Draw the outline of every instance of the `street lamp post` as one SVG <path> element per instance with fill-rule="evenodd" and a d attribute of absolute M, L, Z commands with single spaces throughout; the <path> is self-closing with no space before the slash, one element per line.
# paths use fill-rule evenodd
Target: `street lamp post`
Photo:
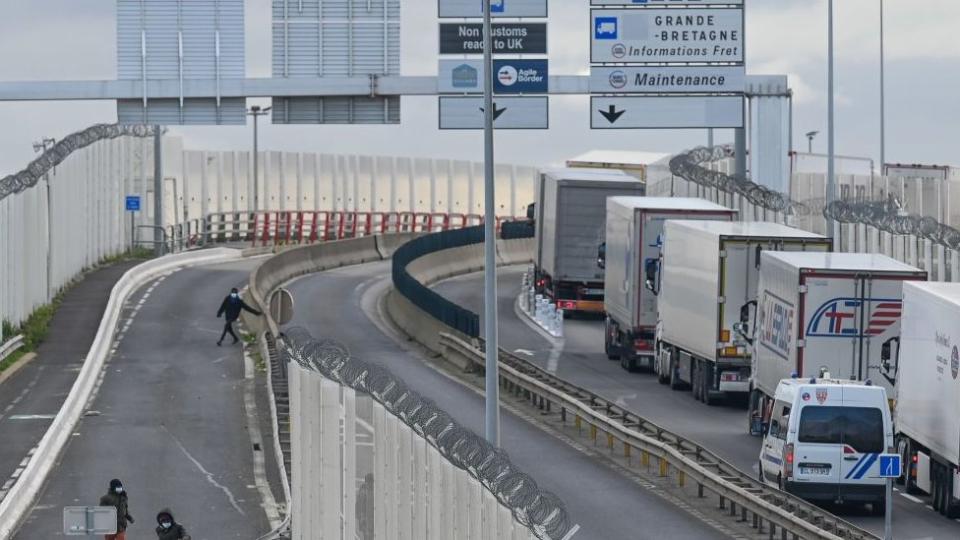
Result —
<path fill-rule="evenodd" d="M 819 131 L 810 131 L 805 134 L 808 140 L 808 153 L 812 154 L 812 144 L 814 139 L 819 133 Z"/>
<path fill-rule="evenodd" d="M 496 213 L 494 159 L 493 63 L 492 59 L 493 51 L 491 1 L 483 1 L 484 75 L 484 153 L 485 193 L 485 215 L 484 219 L 485 241 L 484 289 L 485 357 L 485 439 L 494 446 L 499 446 L 500 428 L 499 418 L 498 331 L 496 264 Z"/>
<path fill-rule="evenodd" d="M 46 273 L 47 295 L 48 300 L 52 299 L 52 248 L 53 237 L 52 228 L 52 193 L 50 181 L 50 170 L 44 176 L 46 191 L 47 221 L 47 242 Z M 44 137 L 38 142 L 33 143 L 33 148 L 36 153 L 46 152 L 56 144 L 56 139 Z"/>
<path fill-rule="evenodd" d="M 884 31 L 884 0 L 880 0 L 880 174 L 884 177 L 885 165 L 885 84 Z"/>
<path fill-rule="evenodd" d="M 253 117 L 253 192 L 253 205 L 252 209 L 254 214 L 259 210 L 259 193 L 258 170 L 258 117 L 268 115 L 272 107 L 261 108 L 260 106 L 251 106 L 247 114 Z"/>
<path fill-rule="evenodd" d="M 835 175 L 835 137 L 834 114 L 834 40 L 833 21 L 834 17 L 833 0 L 828 0 L 828 7 L 828 132 L 828 155 L 826 189 L 826 199 L 827 205 L 834 201 L 836 196 Z M 827 234 L 836 240 L 835 222 L 831 219 L 827 219 Z"/>

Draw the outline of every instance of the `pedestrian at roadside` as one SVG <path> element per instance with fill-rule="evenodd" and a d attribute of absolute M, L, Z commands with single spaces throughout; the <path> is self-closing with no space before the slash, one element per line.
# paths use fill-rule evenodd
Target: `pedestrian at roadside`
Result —
<path fill-rule="evenodd" d="M 165 508 L 160 511 L 157 516 L 157 521 L 158 525 L 156 529 L 158 540 L 191 540 L 191 537 L 183 526 L 175 521 L 173 514 L 169 508 Z"/>
<path fill-rule="evenodd" d="M 225 316 L 225 322 L 224 329 L 216 345 L 221 346 L 223 340 L 228 332 L 233 338 L 233 344 L 236 344 L 239 340 L 233 329 L 233 324 L 239 317 L 242 309 L 256 315 L 262 315 L 262 313 L 246 304 L 240 297 L 237 288 L 233 288 L 230 293 L 223 301 L 217 313 L 218 319 L 221 315 Z"/>
<path fill-rule="evenodd" d="M 109 484 L 108 492 L 100 498 L 99 506 L 108 506 L 116 508 L 117 514 L 117 533 L 105 535 L 105 540 L 126 540 L 125 532 L 128 525 L 135 522 L 134 518 L 130 515 L 128 505 L 128 496 L 120 480 L 118 479 L 112 479 Z"/>

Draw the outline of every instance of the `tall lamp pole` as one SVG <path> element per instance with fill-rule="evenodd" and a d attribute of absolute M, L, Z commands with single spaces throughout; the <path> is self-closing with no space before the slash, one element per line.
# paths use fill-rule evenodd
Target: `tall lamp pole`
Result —
<path fill-rule="evenodd" d="M 828 0 L 828 7 L 828 123 L 828 155 L 826 187 L 826 201 L 828 205 L 834 201 L 836 197 L 835 172 L 835 138 L 834 115 L 834 42 L 833 21 L 834 17 L 833 0 Z M 827 236 L 837 239 L 834 219 L 827 219 Z"/>
<path fill-rule="evenodd" d="M 484 76 L 484 161 L 485 183 L 485 210 L 484 225 L 485 237 L 484 294 L 485 352 L 485 436 L 487 441 L 494 446 L 499 446 L 500 427 L 499 422 L 498 331 L 496 264 L 496 227 L 495 181 L 494 172 L 494 140 L 493 63 L 492 59 L 493 53 L 491 0 L 483 0 Z"/>
<path fill-rule="evenodd" d="M 812 155 L 812 144 L 814 139 L 819 133 L 819 131 L 810 131 L 805 134 L 808 140 L 808 153 Z"/>
<path fill-rule="evenodd" d="M 885 175 L 885 87 L 884 28 L 884 0 L 880 0 L 880 173 L 881 177 Z"/>
<path fill-rule="evenodd" d="M 253 117 L 253 201 L 253 205 L 252 209 L 255 214 L 259 209 L 259 192 L 258 169 L 258 117 L 268 115 L 272 107 L 261 108 L 255 105 L 250 107 L 247 114 Z"/>

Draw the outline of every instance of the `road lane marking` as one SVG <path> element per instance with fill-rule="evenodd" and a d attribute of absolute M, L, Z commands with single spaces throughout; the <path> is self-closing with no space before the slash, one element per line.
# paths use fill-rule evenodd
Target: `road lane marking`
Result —
<path fill-rule="evenodd" d="M 11 474 L 11 478 L 15 479 L 19 477 L 25 469 L 24 467 L 19 467 Z"/>
<path fill-rule="evenodd" d="M 914 496 L 904 493 L 901 492 L 900 495 L 909 500 L 915 503 L 922 504 L 924 504 L 922 500 Z"/>
<path fill-rule="evenodd" d="M 226 487 L 216 481 L 213 474 L 206 470 L 200 462 L 194 458 L 181 442 L 181 441 L 172 434 L 165 425 L 161 425 L 162 429 L 167 433 L 183 453 L 206 478 L 207 482 L 219 489 L 225 494 L 232 507 L 242 516 L 247 516 L 238 504 L 236 499 L 231 491 Z"/>
<path fill-rule="evenodd" d="M 55 418 L 56 414 L 20 414 L 18 415 L 12 415 L 7 418 L 10 420 L 49 420 Z"/>
<path fill-rule="evenodd" d="M 244 361 L 244 407 L 247 420 L 248 432 L 253 450 L 253 467 L 254 481 L 260 495 L 261 505 L 267 516 L 271 528 L 276 528 L 280 526 L 281 520 L 276 500 L 270 487 L 266 472 L 265 457 L 265 446 L 261 432 L 255 393 L 256 387 L 254 363 L 246 344 L 242 344 L 242 349 Z"/>

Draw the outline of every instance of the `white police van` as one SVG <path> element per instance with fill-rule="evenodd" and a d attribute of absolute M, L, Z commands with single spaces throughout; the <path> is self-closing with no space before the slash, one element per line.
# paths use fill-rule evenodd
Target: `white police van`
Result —
<path fill-rule="evenodd" d="M 885 480 L 879 477 L 879 456 L 893 446 L 893 428 L 886 392 L 882 387 L 867 383 L 826 379 L 786 379 L 779 382 L 774 399 L 765 414 L 769 421 L 766 427 L 759 460 L 760 480 L 801 498 L 815 502 L 868 503 L 876 515 L 882 515 L 885 509 Z"/>

